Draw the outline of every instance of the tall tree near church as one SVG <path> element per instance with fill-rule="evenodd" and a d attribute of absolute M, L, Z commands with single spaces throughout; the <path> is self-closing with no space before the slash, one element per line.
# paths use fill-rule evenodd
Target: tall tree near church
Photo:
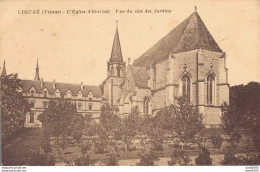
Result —
<path fill-rule="evenodd" d="M 131 141 L 140 131 L 141 129 L 141 123 L 142 119 L 139 114 L 138 107 L 134 107 L 129 114 L 122 118 L 121 122 L 117 129 L 116 133 L 121 140 L 125 143 L 125 150 L 126 156 L 128 155 L 129 145 L 130 147 Z"/>
<path fill-rule="evenodd" d="M 204 127 L 203 122 L 203 118 L 202 114 L 187 101 L 184 98 L 180 97 L 181 98 L 177 98 L 177 105 L 172 107 L 173 117 L 175 119 L 171 120 L 174 121 L 173 127 L 173 131 L 175 131 L 178 135 L 180 139 L 180 141 L 184 143 L 185 146 L 189 141 L 193 141 L 194 138 L 196 134 L 200 132 Z"/>
<path fill-rule="evenodd" d="M 5 143 L 6 139 L 7 138 L 13 134 L 14 134 L 20 131 L 24 126 L 25 119 L 26 113 L 30 111 L 30 107 L 28 101 L 24 98 L 22 94 L 19 90 L 21 89 L 21 80 L 19 79 L 17 74 L 12 74 L 8 75 L 2 75 L 1 78 L 1 125 L 2 143 Z"/>
<path fill-rule="evenodd" d="M 258 133 L 260 124 L 260 99 L 259 101 L 260 93 L 260 83 L 256 82 L 251 82 L 246 85 L 240 85 L 234 86 L 230 88 L 230 105 L 228 106 L 224 105 L 222 109 L 222 127 L 226 133 L 229 135 L 231 143 L 234 147 L 239 140 L 241 136 L 241 129 L 245 130 L 248 136 L 250 136 L 253 142 L 255 149 L 260 152 L 260 137 Z"/>
<path fill-rule="evenodd" d="M 58 146 L 66 146 L 64 141 L 71 137 L 78 142 L 79 140 L 83 134 L 84 127 L 84 120 L 85 120 L 83 116 L 77 113 L 76 104 L 70 101 L 66 100 L 51 100 L 48 105 L 48 108 L 45 109 L 43 113 L 39 115 L 38 119 L 42 122 L 44 131 L 44 135 L 46 135 L 49 137 L 54 137 Z"/>

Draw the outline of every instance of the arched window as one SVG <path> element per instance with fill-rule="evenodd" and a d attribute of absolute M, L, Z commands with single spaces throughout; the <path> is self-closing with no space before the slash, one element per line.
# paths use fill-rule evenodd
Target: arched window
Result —
<path fill-rule="evenodd" d="M 143 113 L 144 115 L 148 115 L 149 113 L 149 100 L 146 96 L 144 99 L 143 106 Z"/>
<path fill-rule="evenodd" d="M 188 101 L 190 101 L 190 77 L 188 75 L 184 75 L 181 80 L 182 80 L 182 96 Z"/>
<path fill-rule="evenodd" d="M 214 88 L 215 83 L 215 79 L 213 75 L 211 73 L 209 76 L 208 74 L 207 81 L 207 104 L 211 104 L 210 105 L 214 104 L 214 100 L 215 94 L 214 96 L 215 92 L 214 94 L 215 86 Z"/>

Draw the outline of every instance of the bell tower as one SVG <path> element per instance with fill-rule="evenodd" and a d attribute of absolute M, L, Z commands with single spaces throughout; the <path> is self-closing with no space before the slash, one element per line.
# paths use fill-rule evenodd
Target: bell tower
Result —
<path fill-rule="evenodd" d="M 122 52 L 120 42 L 118 28 L 118 21 L 116 21 L 116 29 L 113 43 L 111 55 L 109 60 L 107 63 L 107 78 L 105 82 L 104 89 L 104 94 L 107 99 L 109 104 L 112 106 L 118 105 L 117 104 L 121 90 L 119 86 L 123 82 L 125 75 L 125 70 L 126 64 L 123 60 Z"/>

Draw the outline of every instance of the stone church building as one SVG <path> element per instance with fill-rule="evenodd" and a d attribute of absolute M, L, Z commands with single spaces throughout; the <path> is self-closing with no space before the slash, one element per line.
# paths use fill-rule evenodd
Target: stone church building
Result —
<path fill-rule="evenodd" d="M 104 82 L 103 96 L 108 100 L 109 104 L 119 107 L 121 115 L 129 113 L 134 106 L 138 106 L 142 114 L 154 114 L 159 110 L 169 106 L 175 103 L 175 97 L 183 96 L 195 106 L 197 106 L 204 117 L 204 122 L 206 126 L 211 127 L 220 124 L 221 106 L 224 102 L 229 103 L 228 69 L 226 67 L 226 55 L 217 44 L 196 11 L 186 19 L 133 62 L 133 64 L 127 66 L 123 60 L 118 31 L 116 30 L 111 56 L 107 64 L 107 78 Z"/>
<path fill-rule="evenodd" d="M 128 114 L 133 107 L 137 106 L 141 114 L 153 115 L 159 110 L 169 106 L 175 103 L 175 98 L 180 96 L 184 97 L 200 110 L 204 117 L 204 124 L 208 127 L 213 127 L 220 124 L 221 106 L 224 102 L 229 103 L 228 69 L 226 67 L 226 55 L 217 44 L 196 11 L 191 14 L 191 15 L 144 53 L 131 64 L 129 59 L 127 66 L 123 57 L 120 42 L 118 28 L 116 30 L 111 55 L 107 63 L 107 77 L 100 86 L 90 86 L 82 84 L 71 84 L 51 82 L 46 82 L 39 78 L 39 69 L 37 60 L 36 74 L 34 80 L 24 80 L 22 86 L 22 90 L 25 97 L 29 100 L 32 105 L 32 113 L 27 115 L 25 126 L 32 127 L 36 124 L 41 125 L 37 117 L 44 109 L 50 99 L 57 99 L 64 98 L 74 100 L 77 104 L 78 111 L 84 115 L 89 115 L 91 119 L 98 120 L 100 112 L 100 107 L 106 102 L 119 108 L 119 115 Z"/>

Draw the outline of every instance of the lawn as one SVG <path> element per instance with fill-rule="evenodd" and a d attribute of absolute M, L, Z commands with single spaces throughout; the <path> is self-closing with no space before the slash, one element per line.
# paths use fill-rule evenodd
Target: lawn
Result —
<path fill-rule="evenodd" d="M 13 166 L 30 165 L 32 154 L 38 151 L 40 146 L 40 142 L 42 137 L 42 129 L 40 128 L 26 128 L 20 135 L 15 138 L 14 138 L 6 145 L 2 149 L 2 161 L 3 165 L 9 166 Z"/>

